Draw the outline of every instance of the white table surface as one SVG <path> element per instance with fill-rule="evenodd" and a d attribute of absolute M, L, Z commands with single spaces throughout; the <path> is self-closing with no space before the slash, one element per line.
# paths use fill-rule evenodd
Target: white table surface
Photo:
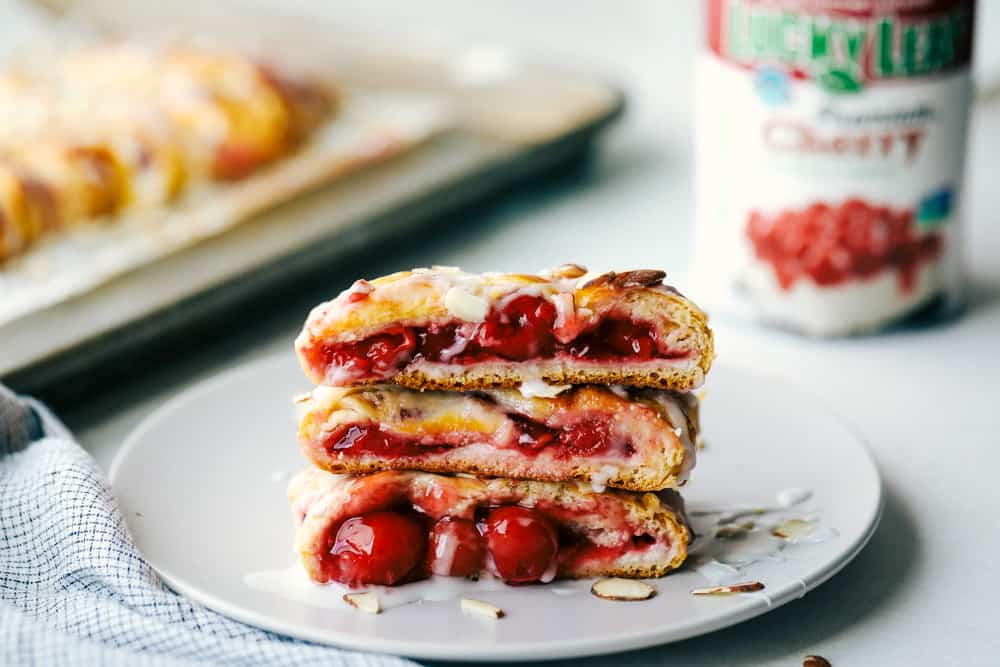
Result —
<path fill-rule="evenodd" d="M 973 125 L 967 206 L 967 250 L 971 276 L 970 309 L 960 320 L 935 328 L 831 342 L 806 340 L 719 318 L 715 320 L 720 358 L 782 375 L 823 399 L 864 431 L 880 464 L 888 491 L 885 515 L 876 536 L 851 566 L 803 599 L 741 626 L 670 646 L 588 661 L 596 664 L 797 665 L 809 652 L 824 655 L 836 665 L 1000 665 L 1000 639 L 994 614 L 1000 599 L 1000 578 L 992 568 L 1000 551 L 995 481 L 1000 462 L 1000 220 L 1000 103 L 993 101 L 977 109 Z M 444 0 L 404 3 L 382 0 L 332 7 L 299 0 L 283 3 L 294 12 L 323 12 L 358 28 L 418 32 L 431 39 L 450 33 L 473 43 L 514 45 L 540 55 L 600 68 L 624 82 L 631 96 L 630 112 L 595 159 L 576 172 L 509 197 L 469 216 L 460 229 L 414 245 L 411 250 L 373 256 L 368 277 L 416 265 L 451 264 L 474 270 L 530 270 L 570 260 L 598 267 L 665 267 L 674 282 L 697 300 L 698 286 L 685 282 L 691 238 L 691 62 L 701 37 L 696 1 L 613 2 L 609 0 L 474 2 Z M 310 305 L 341 290 L 353 277 L 331 268 L 326 285 L 308 287 L 294 303 L 263 304 L 257 325 L 226 340 L 193 341 L 181 358 L 153 359 L 141 376 L 62 413 L 87 448 L 106 466 L 136 423 L 171 395 L 223 370 L 266 355 L 291 352 L 291 342 Z M 986 42 L 987 27 L 1000 32 L 1000 2 L 980 2 L 980 66 L 985 73 L 1000 69 L 1000 47 Z"/>

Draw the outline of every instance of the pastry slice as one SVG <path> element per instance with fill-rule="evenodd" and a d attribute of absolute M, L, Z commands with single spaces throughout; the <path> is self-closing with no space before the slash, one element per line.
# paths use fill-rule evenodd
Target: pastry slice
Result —
<path fill-rule="evenodd" d="M 150 48 L 132 44 L 114 44 L 82 50 L 64 59 L 53 76 L 57 85 L 87 97 L 101 96 L 142 102 L 164 116 L 187 159 L 187 167 L 191 172 L 218 180 L 241 180 L 263 165 L 285 154 L 329 116 L 334 106 L 334 94 L 314 82 L 285 76 L 242 55 L 225 51 L 188 47 Z"/>
<path fill-rule="evenodd" d="M 336 473 L 365 473 L 392 468 L 557 481 L 580 480 L 599 490 L 606 486 L 639 490 L 655 490 L 683 484 L 695 461 L 694 441 L 697 436 L 697 399 L 692 395 L 659 390 L 585 385 L 566 388 L 552 397 L 526 397 L 517 390 L 501 389 L 470 392 L 418 391 L 394 385 L 375 385 L 350 388 L 320 387 L 296 400 L 303 413 L 298 436 L 304 454 L 319 467 Z"/>
<path fill-rule="evenodd" d="M 104 143 L 79 143 L 48 140 L 13 148 L 4 152 L 4 159 L 45 185 L 51 193 L 61 223 L 69 225 L 96 217 L 113 214 L 127 202 L 127 173 L 115 153 Z"/>
<path fill-rule="evenodd" d="M 0 152 L 24 162 L 38 160 L 32 153 L 51 151 L 52 143 L 67 148 L 98 148 L 108 150 L 126 174 L 127 186 L 119 201 L 131 207 L 146 209 L 168 203 L 180 192 L 185 178 L 183 157 L 164 117 L 150 104 L 138 104 L 135 99 L 118 99 L 108 92 L 94 91 L 88 95 L 83 89 L 75 89 L 69 98 L 61 97 L 64 86 L 47 86 L 45 79 L 31 80 L 21 75 L 0 72 L 0 116 L 11 120 L 8 124 L 0 126 Z M 96 169 L 108 169 L 98 163 Z M 85 205 L 82 213 L 90 214 Z"/>
<path fill-rule="evenodd" d="M 27 251 L 50 230 L 118 215 L 160 208 L 207 181 L 241 180 L 265 165 L 289 154 L 335 112 L 336 94 L 316 81 L 290 76 L 239 54 L 191 47 L 152 48 L 117 43 L 71 51 L 59 58 L 0 73 L 0 169 L 0 261 Z"/>
<path fill-rule="evenodd" d="M 684 517 L 681 497 L 670 489 L 653 494 L 619 491 L 595 492 L 581 484 L 459 477 L 417 472 L 392 471 L 363 476 L 343 476 L 311 468 L 294 477 L 288 489 L 297 528 L 296 549 L 308 576 L 319 583 L 335 581 L 350 585 L 393 585 L 425 578 L 431 574 L 474 577 L 489 573 L 509 583 L 547 582 L 557 578 L 579 578 L 597 576 L 643 577 L 662 576 L 684 562 L 691 534 Z"/>
<path fill-rule="evenodd" d="M 18 254 L 37 241 L 42 234 L 58 226 L 59 222 L 55 201 L 52 192 L 43 184 L 7 163 L 0 160 L 0 261 Z"/>
<path fill-rule="evenodd" d="M 312 310 L 295 344 L 305 371 L 315 383 L 335 386 L 387 382 L 423 389 L 467 389 L 514 386 L 541 379 L 552 384 L 621 384 L 688 391 L 702 383 L 713 359 L 713 338 L 702 311 L 672 288 L 662 284 L 664 272 L 644 270 L 588 276 L 582 267 L 567 264 L 540 275 L 500 274 L 469 274 L 448 266 L 406 271 L 370 281 L 360 280 L 342 294 Z"/>

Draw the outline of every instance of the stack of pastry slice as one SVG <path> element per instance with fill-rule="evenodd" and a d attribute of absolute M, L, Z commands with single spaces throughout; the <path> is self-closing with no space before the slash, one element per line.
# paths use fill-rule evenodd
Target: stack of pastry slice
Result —
<path fill-rule="evenodd" d="M 288 491 L 297 527 L 297 551 L 309 576 L 319 582 L 337 581 L 351 586 L 401 584 L 435 575 L 468 577 L 491 576 L 516 584 L 595 576 L 651 577 L 665 574 L 683 563 L 691 536 L 676 487 L 682 486 L 694 464 L 698 425 L 697 401 L 689 391 L 701 385 L 713 359 L 713 340 L 703 312 L 663 281 L 662 271 L 632 271 L 591 276 L 581 266 L 565 265 L 539 275 L 470 274 L 446 267 L 412 270 L 356 284 L 312 311 L 295 345 L 305 372 L 319 386 L 297 400 L 301 413 L 298 441 L 312 466 L 293 480 Z"/>

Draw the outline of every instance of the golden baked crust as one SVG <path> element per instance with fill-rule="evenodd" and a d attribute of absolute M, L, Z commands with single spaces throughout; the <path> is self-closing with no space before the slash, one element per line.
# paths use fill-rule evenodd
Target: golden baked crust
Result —
<path fill-rule="evenodd" d="M 527 369 L 525 364 L 494 362 L 486 362 L 464 368 L 459 372 L 450 372 L 446 369 L 431 368 L 420 368 L 431 364 L 418 364 L 416 368 L 406 369 L 393 377 L 392 381 L 400 385 L 420 390 L 444 390 L 461 391 L 480 388 L 515 388 L 523 384 L 525 377 L 539 377 L 548 383 L 556 385 L 596 384 L 615 385 L 626 385 L 678 391 L 689 391 L 702 386 L 707 370 L 703 367 L 711 362 L 685 367 L 678 364 L 663 363 L 647 369 L 638 366 L 634 368 L 613 367 L 579 368 L 585 364 L 570 361 L 562 364 L 560 360 L 548 360 L 532 363 Z"/>
<path fill-rule="evenodd" d="M 477 508 L 509 504 L 520 504 L 559 513 L 563 526 L 600 546 L 617 547 L 629 544 L 634 536 L 649 536 L 654 542 L 643 550 L 627 550 L 611 560 L 593 560 L 560 564 L 557 578 L 578 578 L 598 576 L 616 576 L 642 578 L 663 576 L 683 564 L 692 535 L 683 512 L 683 502 L 676 492 L 667 490 L 656 493 L 638 493 L 614 490 L 596 494 L 581 484 L 456 477 L 416 472 L 391 471 L 364 476 L 334 475 L 311 467 L 298 475 L 290 483 L 288 493 L 296 526 L 296 548 L 305 571 L 316 581 L 326 582 L 321 560 L 324 550 L 329 550 L 329 533 L 349 517 L 398 506 L 406 502 L 418 505 L 423 513 L 435 520 L 445 516 L 472 519 Z"/>
<path fill-rule="evenodd" d="M 517 386 L 527 379 L 542 378 L 553 384 L 625 384 L 685 391 L 701 385 L 714 357 L 713 337 L 704 313 L 676 290 L 662 284 L 663 272 L 646 270 L 602 274 L 593 279 L 578 265 L 565 265 L 537 275 L 493 273 L 471 274 L 447 266 L 401 272 L 370 281 L 360 280 L 333 300 L 317 306 L 310 314 L 295 344 L 306 374 L 317 384 L 342 385 L 389 381 L 418 389 L 467 389 Z M 670 351 L 668 358 L 660 357 L 642 361 L 620 360 L 600 362 L 568 355 L 513 361 L 496 358 L 459 364 L 429 361 L 420 357 L 406 359 L 376 378 L 345 371 L 316 354 L 316 350 L 358 342 L 387 331 L 453 325 L 468 328 L 469 338 L 491 310 L 517 295 L 529 295 L 550 301 L 557 315 L 552 333 L 558 342 L 565 345 L 609 318 L 641 322 L 651 328 L 661 349 Z"/>
<path fill-rule="evenodd" d="M 319 467 L 334 473 L 369 473 L 392 468 L 554 481 L 583 480 L 598 489 L 608 486 L 638 491 L 654 491 L 683 484 L 695 461 L 695 442 L 698 436 L 697 399 L 690 394 L 589 385 L 566 388 L 554 397 L 526 397 L 516 390 L 484 390 L 470 393 L 415 391 L 390 384 L 349 388 L 320 387 L 296 401 L 302 413 L 298 435 L 303 454 Z M 595 421 L 606 429 L 607 449 L 597 454 L 562 448 L 557 441 L 542 446 L 532 439 L 530 428 L 536 424 L 557 437 L 569 427 Z M 335 447 L 352 429 L 368 429 L 376 437 L 405 442 L 410 449 L 405 452 L 356 451 Z"/>
<path fill-rule="evenodd" d="M 55 229 L 116 214 L 125 210 L 143 210 L 171 203 L 190 182 L 241 179 L 263 165 L 285 155 L 334 110 L 333 94 L 312 82 L 293 80 L 239 54 L 195 48 L 147 48 L 126 43 L 79 49 L 25 71 L 0 72 L 0 115 L 10 121 L 0 126 L 0 260 L 27 251 L 44 233 Z M 18 193 L 28 189 L 27 205 L 16 205 Z M 45 225 L 39 230 L 38 217 L 45 217 Z"/>

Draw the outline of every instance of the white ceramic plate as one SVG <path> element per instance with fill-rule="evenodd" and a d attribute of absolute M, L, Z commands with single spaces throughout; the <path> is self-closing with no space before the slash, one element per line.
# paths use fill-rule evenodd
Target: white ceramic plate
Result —
<path fill-rule="evenodd" d="M 410 604 L 371 617 L 341 604 L 317 606 L 250 588 L 244 580 L 248 574 L 293 566 L 291 517 L 284 494 L 288 476 L 306 465 L 297 450 L 291 396 L 309 388 L 291 355 L 234 370 L 180 395 L 153 414 L 132 434 L 111 468 L 112 483 L 139 549 L 174 589 L 230 617 L 286 635 L 361 650 L 393 653 L 421 658 L 488 661 L 560 658 L 615 652 L 679 640 L 733 625 L 801 596 L 836 573 L 857 554 L 875 530 L 881 510 L 881 482 L 872 458 L 855 433 L 808 396 L 775 380 L 724 366 L 712 370 L 704 402 L 703 429 L 708 443 L 685 490 L 689 510 L 773 506 L 778 492 L 792 487 L 812 491 L 812 498 L 787 511 L 812 518 L 830 540 L 789 545 L 777 554 L 742 568 L 735 580 L 759 580 L 767 586 L 762 594 L 695 598 L 689 591 L 709 584 L 694 566 L 655 582 L 658 593 L 652 600 L 631 603 L 603 601 L 588 594 L 584 585 L 577 594 L 557 595 L 547 586 L 520 587 L 476 595 L 502 607 L 508 616 L 496 622 L 462 614 L 456 600 Z"/>

